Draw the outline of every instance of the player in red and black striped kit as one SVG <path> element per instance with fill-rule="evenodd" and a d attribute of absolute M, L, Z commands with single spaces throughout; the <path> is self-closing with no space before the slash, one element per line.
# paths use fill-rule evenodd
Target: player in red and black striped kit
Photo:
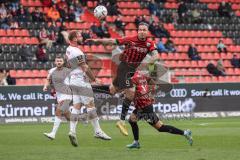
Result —
<path fill-rule="evenodd" d="M 132 128 L 132 130 L 134 137 L 134 142 L 131 144 L 127 145 L 128 148 L 140 148 L 139 139 L 139 131 L 137 123 L 138 120 L 142 119 L 146 121 L 152 126 L 160 132 L 169 132 L 167 133 L 182 135 L 186 137 L 191 146 L 193 142 L 190 130 L 186 130 L 184 131 L 169 125 L 165 125 L 161 122 L 156 114 L 153 110 L 153 106 L 154 100 L 152 93 L 155 89 L 154 81 L 150 78 L 142 71 L 137 71 L 132 78 L 133 88 L 132 93 L 134 103 L 135 109 L 130 116 L 129 121 L 130 124 Z"/>
<path fill-rule="evenodd" d="M 152 40 L 147 39 L 149 30 L 148 29 L 148 24 L 141 22 L 138 27 L 138 31 L 136 36 L 131 37 L 127 37 L 119 39 L 91 39 L 90 41 L 96 42 L 100 42 L 104 44 L 112 44 L 123 45 L 126 47 L 125 48 L 119 59 L 120 63 L 117 70 L 117 75 L 113 81 L 113 82 L 109 89 L 111 94 L 115 94 L 116 93 L 124 90 L 126 96 L 123 102 L 123 104 L 121 116 L 121 121 L 117 122 L 117 125 L 122 133 L 125 135 L 129 135 L 128 134 L 124 121 L 130 105 L 132 100 L 130 97 L 131 90 L 132 86 L 131 78 L 135 72 L 136 68 L 143 67 L 147 64 L 150 63 L 156 59 L 157 59 L 158 53 L 154 43 Z"/>

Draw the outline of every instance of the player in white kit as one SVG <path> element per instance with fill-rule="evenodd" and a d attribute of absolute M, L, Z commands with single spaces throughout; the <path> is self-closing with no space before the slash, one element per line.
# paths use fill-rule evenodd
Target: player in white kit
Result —
<path fill-rule="evenodd" d="M 94 129 L 95 135 L 93 135 L 97 138 L 100 138 L 106 140 L 111 140 L 111 137 L 110 137 L 103 132 L 99 124 L 99 120 L 97 115 L 95 106 L 94 101 L 94 97 L 92 88 L 90 82 L 96 82 L 96 79 L 91 70 L 88 66 L 86 62 L 86 58 L 84 54 L 79 48 L 79 43 L 80 45 L 82 41 L 82 37 L 81 34 L 77 31 L 71 31 L 69 34 L 69 40 L 70 44 L 66 51 L 66 57 L 68 65 L 71 69 L 72 70 L 69 76 L 70 78 L 70 87 L 72 91 L 73 97 L 73 107 L 71 111 L 70 126 L 69 138 L 73 146 L 78 146 L 78 144 L 76 134 L 76 128 L 78 120 L 78 116 L 80 112 L 80 109 L 83 105 L 87 107 L 88 118 L 89 118 Z"/>
<path fill-rule="evenodd" d="M 45 83 L 43 89 L 43 91 L 47 91 L 49 85 L 50 86 L 54 89 L 56 93 L 57 103 L 57 107 L 56 107 L 54 123 L 52 131 L 49 133 L 44 133 L 44 135 L 48 138 L 52 140 L 55 139 L 55 136 L 58 129 L 62 120 L 63 115 L 68 121 L 70 118 L 69 106 L 72 100 L 72 93 L 70 88 L 69 87 L 69 78 L 68 76 L 71 70 L 65 67 L 64 66 L 64 58 L 59 56 L 58 55 L 55 59 L 55 65 L 57 66 L 49 70 L 49 74 L 48 75 Z"/>

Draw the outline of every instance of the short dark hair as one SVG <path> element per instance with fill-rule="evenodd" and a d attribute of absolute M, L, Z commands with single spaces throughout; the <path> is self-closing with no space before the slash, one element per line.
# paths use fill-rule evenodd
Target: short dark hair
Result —
<path fill-rule="evenodd" d="M 57 59 L 64 59 L 64 57 L 60 55 L 58 55 L 54 58 Z"/>
<path fill-rule="evenodd" d="M 78 31 L 74 30 L 75 31 L 71 31 L 68 36 L 68 39 L 71 41 L 75 38 L 77 37 Z"/>
<path fill-rule="evenodd" d="M 140 22 L 138 26 L 139 29 L 139 25 L 140 26 L 142 25 L 147 26 L 147 28 L 149 28 L 149 24 L 145 22 Z"/>

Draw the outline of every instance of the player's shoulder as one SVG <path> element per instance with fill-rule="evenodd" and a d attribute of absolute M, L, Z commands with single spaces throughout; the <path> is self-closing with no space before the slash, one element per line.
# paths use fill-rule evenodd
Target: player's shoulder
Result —
<path fill-rule="evenodd" d="M 128 36 L 130 37 L 128 38 L 136 41 L 139 41 L 138 36 L 136 35 L 132 36 Z"/>
<path fill-rule="evenodd" d="M 148 48 L 152 48 L 150 49 L 152 50 L 156 49 L 156 44 L 154 40 L 148 38 L 146 41 L 146 45 Z"/>
<path fill-rule="evenodd" d="M 83 55 L 84 54 L 81 49 L 77 47 L 69 46 L 66 51 L 66 53 L 67 57 L 77 55 Z"/>
<path fill-rule="evenodd" d="M 69 45 L 66 49 L 68 51 L 70 51 L 72 48 L 73 47 Z"/>
<path fill-rule="evenodd" d="M 63 67 L 63 71 L 66 72 L 70 72 L 71 70 L 71 69 L 67 67 Z"/>
<path fill-rule="evenodd" d="M 82 51 L 79 47 L 69 46 L 67 47 L 67 51 L 69 51 L 72 52 L 70 51 L 75 52 L 82 52 Z"/>
<path fill-rule="evenodd" d="M 135 41 L 139 40 L 138 39 L 138 38 L 135 34 L 135 36 L 127 36 L 122 39 L 128 40 Z"/>
<path fill-rule="evenodd" d="M 155 44 L 155 41 L 150 38 L 147 38 L 146 42 L 151 44 Z"/>
<path fill-rule="evenodd" d="M 57 68 L 58 67 L 54 67 L 52 68 L 47 72 L 50 74 L 52 74 Z"/>

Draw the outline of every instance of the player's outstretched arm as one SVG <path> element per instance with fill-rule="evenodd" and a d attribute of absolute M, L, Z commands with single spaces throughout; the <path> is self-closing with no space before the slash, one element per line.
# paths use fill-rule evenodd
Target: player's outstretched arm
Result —
<path fill-rule="evenodd" d="M 149 52 L 151 53 L 146 56 L 147 58 L 145 59 L 149 62 L 147 63 L 153 63 L 158 60 L 158 51 L 156 50 L 151 51 L 153 52 Z"/>
<path fill-rule="evenodd" d="M 51 81 L 49 75 L 48 75 L 46 79 L 43 87 L 43 91 L 47 91 L 49 84 L 50 86 Z"/>
<path fill-rule="evenodd" d="M 157 50 L 153 50 L 153 51 L 146 55 L 144 59 L 142 61 L 138 68 L 138 70 L 145 70 L 149 64 L 153 63 L 158 60 L 158 51 Z"/>
<path fill-rule="evenodd" d="M 80 64 L 79 65 L 86 74 L 90 79 L 93 83 L 94 82 L 96 81 L 96 78 L 93 73 L 89 66 L 84 62 L 83 62 Z"/>
<path fill-rule="evenodd" d="M 96 43 L 100 43 L 108 45 L 117 44 L 117 40 L 116 39 L 108 38 L 105 38 L 101 39 L 89 39 L 85 41 L 90 41 Z"/>

